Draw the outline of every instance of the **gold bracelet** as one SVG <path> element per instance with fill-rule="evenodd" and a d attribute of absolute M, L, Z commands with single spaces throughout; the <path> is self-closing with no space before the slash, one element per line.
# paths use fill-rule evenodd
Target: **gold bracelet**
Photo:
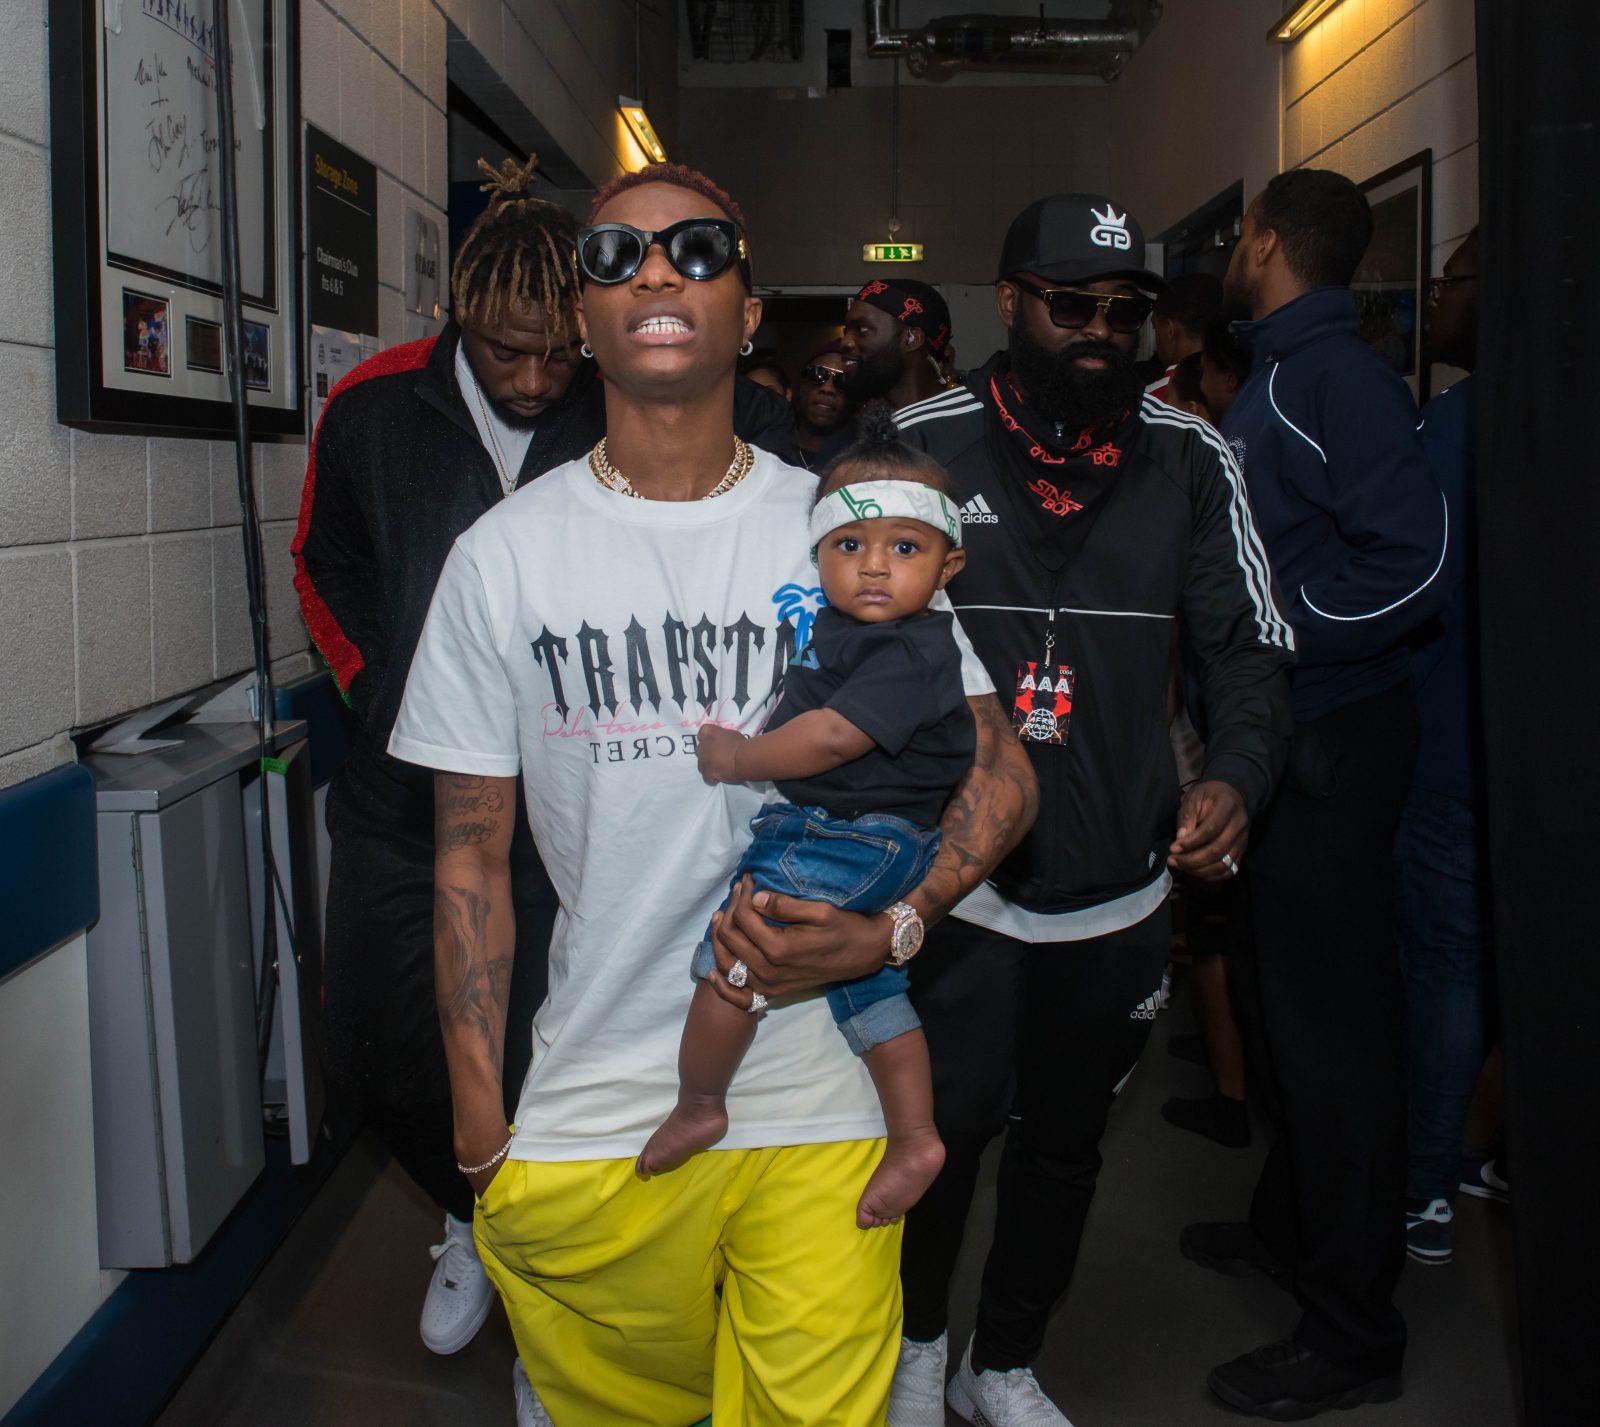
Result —
<path fill-rule="evenodd" d="M 468 1167 L 458 1161 L 456 1167 L 463 1174 L 468 1176 L 480 1173 L 497 1165 L 506 1155 L 514 1141 L 514 1134 L 506 1142 L 495 1155 L 481 1165 Z"/>

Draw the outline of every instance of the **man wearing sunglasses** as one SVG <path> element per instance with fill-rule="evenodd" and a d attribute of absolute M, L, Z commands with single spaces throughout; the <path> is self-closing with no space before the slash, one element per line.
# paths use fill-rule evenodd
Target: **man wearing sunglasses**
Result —
<path fill-rule="evenodd" d="M 1017 849 L 934 932 L 912 971 L 911 994 L 927 1031 L 946 1168 L 908 1219 L 904 1252 L 905 1336 L 892 1404 L 896 1427 L 940 1427 L 947 1403 L 963 1418 L 1004 1427 L 1068 1423 L 1032 1375 L 1051 1310 L 1069 1286 L 1100 1164 L 1099 1144 L 1115 1094 L 1136 1064 L 1153 1022 L 1169 945 L 1170 868 L 1213 882 L 1233 877 L 1243 856 L 1250 820 L 1270 796 L 1287 744 L 1292 634 L 1279 612 L 1243 485 L 1224 444 L 1209 425 L 1144 395 L 1133 356 L 1163 279 L 1143 268 L 1143 235 L 1128 212 L 1101 195 L 1061 194 L 1035 202 L 1012 223 L 1003 246 L 995 297 L 1009 346 L 967 381 L 968 410 L 913 407 L 904 436 L 935 454 L 961 485 L 967 569 L 950 584 L 951 599 L 1011 714 L 1012 726 L 1040 781 L 1040 815 Z M 995 1227 L 970 1344 L 948 1344 L 949 1290 L 984 1148 L 1008 1121 Z M 1207 756 L 1200 780 L 1180 793 L 1167 732 L 1171 657 L 1176 644 L 1194 667 L 1203 697 Z"/>
<path fill-rule="evenodd" d="M 830 440 L 846 425 L 851 405 L 844 392 L 846 362 L 838 344 L 834 343 L 817 352 L 801 368 L 792 399 L 795 417 L 796 437 L 803 465 L 815 469 L 825 461 L 824 449 L 835 444 Z"/>
<path fill-rule="evenodd" d="M 737 356 L 760 322 L 743 222 L 731 199 L 698 173 L 661 165 L 617 180 L 597 196 L 593 225 L 578 235 L 583 340 L 606 375 L 605 439 L 503 504 L 459 540 L 439 580 L 390 749 L 437 772 L 436 968 L 461 1167 L 477 1192 L 476 1240 L 507 1309 L 533 1387 L 558 1423 L 685 1427 L 706 1417 L 750 1427 L 863 1427 L 882 1422 L 898 1337 L 898 1229 L 857 1230 L 854 1206 L 881 1153 L 882 1120 L 871 1086 L 818 997 L 777 998 L 880 968 L 897 948 L 895 920 L 774 896 L 761 909 L 776 920 L 785 985 L 751 949 L 746 990 L 718 987 L 746 1009 L 771 1008 L 728 1096 L 729 1133 L 674 1171 L 641 1179 L 635 1157 L 677 1098 L 677 1041 L 692 991 L 689 961 L 742 853 L 761 792 L 701 780 L 694 747 L 705 722 L 755 731 L 819 595 L 809 557 L 810 481 L 734 435 Z M 980 735 L 977 760 L 944 818 L 941 854 L 908 905 L 930 921 L 996 864 L 1027 816 L 1032 786 L 980 664 L 969 654 L 965 668 Z M 534 836 L 560 898 L 547 1000 L 534 1021 L 535 1056 L 509 1133 L 502 1108 L 503 972 L 513 923 L 505 876 L 520 767 Z"/>

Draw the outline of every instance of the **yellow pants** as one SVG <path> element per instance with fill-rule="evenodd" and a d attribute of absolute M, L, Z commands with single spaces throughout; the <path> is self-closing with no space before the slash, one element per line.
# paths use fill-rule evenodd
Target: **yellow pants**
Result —
<path fill-rule="evenodd" d="M 478 1205 L 474 1233 L 483 1263 L 503 1298 L 524 1367 L 556 1427 L 687 1427 L 711 1414 L 718 1427 L 862 1427 L 884 1423 L 901 1328 L 900 1226 L 862 1231 L 855 1227 L 856 1201 L 882 1153 L 882 1140 L 698 1153 L 678 1170 L 641 1181 L 630 1160 L 504 1163 Z"/>

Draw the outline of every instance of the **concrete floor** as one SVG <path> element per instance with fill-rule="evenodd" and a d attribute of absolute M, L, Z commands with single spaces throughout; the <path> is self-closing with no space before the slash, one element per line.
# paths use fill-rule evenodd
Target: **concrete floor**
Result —
<path fill-rule="evenodd" d="M 368 1137 L 359 1141 L 158 1419 L 160 1427 L 512 1427 L 512 1339 L 498 1308 L 472 1345 L 452 1358 L 433 1357 L 421 1345 L 415 1326 L 440 1226 L 434 1212 Z M 1290 1330 L 1296 1317 L 1291 1300 L 1264 1282 L 1220 1278 L 1180 1258 L 1176 1244 L 1182 1223 L 1243 1216 L 1261 1150 L 1230 1151 L 1166 1125 L 1157 1112 L 1167 1095 L 1204 1093 L 1206 1073 L 1165 1054 L 1165 1040 L 1187 1023 L 1178 1009 L 1158 1020 L 1146 1059 L 1125 1090 L 1104 1146 L 1105 1165 L 1073 1288 L 1054 1318 L 1038 1377 L 1078 1427 L 1220 1427 L 1237 1418 L 1210 1400 L 1203 1383 L 1208 1367 Z M 1438 1269 L 1409 1264 L 1399 1294 L 1411 1331 L 1405 1394 L 1398 1402 L 1337 1416 L 1339 1427 L 1509 1427 L 1517 1423 L 1509 1225 L 1502 1209 L 1462 1196 L 1457 1205 L 1459 1229 L 1455 1263 Z M 953 1340 L 965 1341 L 993 1203 L 992 1157 L 958 1281 Z"/>

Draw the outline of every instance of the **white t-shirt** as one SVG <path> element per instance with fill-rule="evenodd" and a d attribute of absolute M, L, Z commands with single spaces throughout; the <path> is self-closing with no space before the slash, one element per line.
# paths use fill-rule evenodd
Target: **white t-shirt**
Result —
<path fill-rule="evenodd" d="M 751 732 L 759 726 L 797 640 L 822 602 L 806 532 L 814 482 L 806 474 L 760 451 L 744 483 L 714 500 L 679 503 L 635 500 L 599 487 L 584 460 L 558 468 L 491 510 L 457 541 L 439 581 L 388 749 L 400 759 L 446 771 L 493 776 L 524 774 L 533 834 L 561 901 L 550 951 L 550 991 L 533 1024 L 533 1063 L 521 1094 L 512 1158 L 557 1161 L 634 1156 L 675 1102 L 677 1049 L 692 990 L 690 960 L 749 840 L 749 822 L 772 790 L 702 783 L 695 758 L 696 730 L 710 718 Z M 817 993 L 771 1009 L 729 1093 L 728 1149 L 877 1137 L 884 1127 L 871 1082 Z M 964 676 L 970 694 L 992 688 L 963 638 Z"/>

